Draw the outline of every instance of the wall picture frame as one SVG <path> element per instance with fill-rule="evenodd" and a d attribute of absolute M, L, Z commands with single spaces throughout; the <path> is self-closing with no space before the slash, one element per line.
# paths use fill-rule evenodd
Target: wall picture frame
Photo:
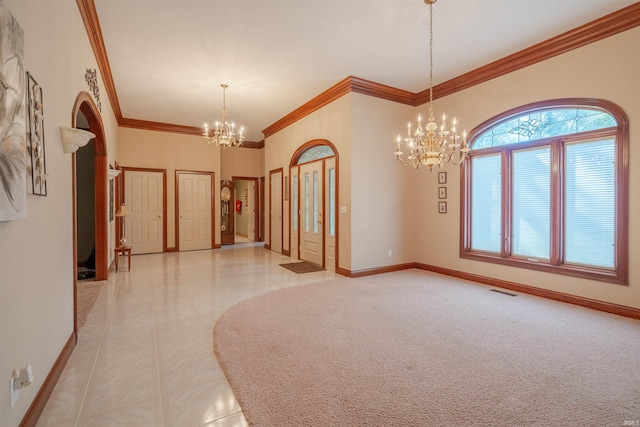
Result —
<path fill-rule="evenodd" d="M 438 198 L 441 199 L 446 199 L 447 197 L 447 188 L 445 187 L 439 187 L 438 190 Z"/>
<path fill-rule="evenodd" d="M 30 72 L 27 72 L 27 92 L 28 114 L 27 135 L 28 139 L 27 150 L 27 172 L 30 178 L 31 184 L 29 188 L 32 195 L 47 196 L 45 143 L 44 132 L 43 90 Z"/>
<path fill-rule="evenodd" d="M 29 160 L 26 150 L 28 143 L 26 133 L 27 124 L 26 120 L 28 115 L 25 95 L 26 85 L 26 76 L 23 65 L 24 47 L 24 32 L 7 7 L 0 0 L 0 43 L 2 47 L 0 51 L 0 80 L 3 86 L 0 90 L 2 101 L 0 105 L 0 221 L 9 221 L 17 219 L 26 218 L 27 202 L 27 193 L 31 186 L 27 179 L 27 164 Z"/>
<path fill-rule="evenodd" d="M 438 202 L 438 213 L 442 214 L 446 214 L 447 212 L 447 202 L 443 201 L 439 201 L 441 202 Z"/>
<path fill-rule="evenodd" d="M 445 172 L 439 172 L 438 175 L 438 184 L 446 184 L 447 182 L 447 173 Z"/>

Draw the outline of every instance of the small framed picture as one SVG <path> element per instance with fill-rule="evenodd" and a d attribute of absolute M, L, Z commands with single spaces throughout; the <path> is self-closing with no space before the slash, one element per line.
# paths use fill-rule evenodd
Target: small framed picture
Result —
<path fill-rule="evenodd" d="M 447 195 L 447 188 L 445 187 L 439 187 L 438 190 L 438 198 L 441 199 L 446 199 Z"/>
<path fill-rule="evenodd" d="M 439 172 L 438 175 L 438 184 L 446 184 L 447 182 L 446 172 Z"/>
<path fill-rule="evenodd" d="M 442 214 L 446 214 L 447 212 L 447 202 L 441 201 L 439 202 L 438 203 L 438 212 Z"/>

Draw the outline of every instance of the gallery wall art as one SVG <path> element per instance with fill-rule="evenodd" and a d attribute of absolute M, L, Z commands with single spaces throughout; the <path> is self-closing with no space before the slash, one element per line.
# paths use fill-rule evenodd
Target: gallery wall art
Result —
<path fill-rule="evenodd" d="M 28 124 L 27 165 L 27 174 L 30 179 L 29 188 L 32 194 L 36 195 L 47 196 L 47 191 L 45 153 L 44 124 L 43 91 L 31 74 L 27 71 Z"/>
<path fill-rule="evenodd" d="M 6 6 L 0 2 L 0 221 L 7 221 L 26 217 L 26 132 L 25 123 L 26 119 L 25 74 L 23 66 L 24 36 L 23 31 Z"/>

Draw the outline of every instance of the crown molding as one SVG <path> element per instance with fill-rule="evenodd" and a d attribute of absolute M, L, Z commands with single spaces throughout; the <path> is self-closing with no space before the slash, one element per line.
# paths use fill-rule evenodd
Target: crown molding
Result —
<path fill-rule="evenodd" d="M 349 76 L 328 89 L 279 120 L 262 131 L 266 138 L 285 128 L 295 122 L 348 93 L 354 92 L 410 105 L 415 105 L 415 94 L 413 93 L 353 76 Z"/>
<path fill-rule="evenodd" d="M 76 0 L 95 58 L 113 111 L 118 124 L 122 118 L 122 114 L 106 50 L 103 39 L 100 25 L 95 6 L 94 0 Z"/>
<path fill-rule="evenodd" d="M 640 26 L 640 1 L 631 5 L 540 43 L 493 62 L 433 87 L 433 98 L 437 99 L 482 83 L 622 32 Z M 328 89 L 263 130 L 264 136 L 268 137 L 348 93 L 353 92 L 414 106 L 421 105 L 429 101 L 429 88 L 425 89 L 417 94 L 377 83 L 353 76 L 349 76 Z M 201 135 L 201 129 L 193 127 L 123 118 L 116 91 L 95 7 L 94 0 L 76 0 L 115 116 L 119 126 L 185 134 Z M 264 147 L 264 141 L 249 143 L 253 145 Z M 243 146 L 250 145 L 246 140 Z"/>
<path fill-rule="evenodd" d="M 142 120 L 127 118 L 120 118 L 118 125 L 121 127 L 132 128 L 144 130 L 149 130 L 163 132 L 177 133 L 181 134 L 202 136 L 202 129 L 197 127 L 188 126 Z"/>
<path fill-rule="evenodd" d="M 433 87 L 433 98 L 435 99 L 450 95 L 457 92 L 540 62 L 636 27 L 640 25 L 640 2 L 639 2 L 609 14 L 576 28 L 483 66 Z M 420 105 L 429 102 L 429 88 L 417 94 L 416 104 Z"/>
<path fill-rule="evenodd" d="M 122 118 L 119 123 L 119 127 L 131 128 L 135 129 L 182 134 L 202 137 L 203 132 L 201 128 L 174 124 L 126 118 Z M 264 140 L 257 142 L 245 140 L 240 147 L 245 148 L 252 148 L 259 149 L 264 147 Z"/>

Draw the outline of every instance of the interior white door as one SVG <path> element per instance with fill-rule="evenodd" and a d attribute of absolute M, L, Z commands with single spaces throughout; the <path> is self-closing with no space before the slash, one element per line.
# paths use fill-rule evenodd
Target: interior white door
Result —
<path fill-rule="evenodd" d="M 335 271 L 336 259 L 336 240 L 337 226 L 336 207 L 337 203 L 336 196 L 336 175 L 335 158 L 325 159 L 325 188 L 324 192 L 325 196 L 325 266 L 327 270 Z"/>
<path fill-rule="evenodd" d="M 323 266 L 324 264 L 324 241 L 323 237 L 324 233 L 323 210 L 324 201 L 323 194 L 323 161 L 318 161 L 305 164 L 300 166 L 300 207 L 301 211 L 300 222 L 300 258 L 307 261 Z"/>
<path fill-rule="evenodd" d="M 256 205 L 255 201 L 256 193 L 256 185 L 255 181 L 248 181 L 248 204 L 247 208 L 248 216 L 248 222 L 247 226 L 248 234 L 248 239 L 252 242 L 256 240 L 256 229 L 255 225 L 256 211 Z"/>
<path fill-rule="evenodd" d="M 179 231 L 179 251 L 210 249 L 212 248 L 212 232 L 211 228 L 212 218 L 212 174 L 184 173 L 178 172 L 178 193 Z"/>
<path fill-rule="evenodd" d="M 283 173 L 281 170 L 276 172 L 272 172 L 270 176 L 270 249 L 276 252 L 282 253 L 282 190 L 282 181 Z"/>
<path fill-rule="evenodd" d="M 130 171 L 124 170 L 125 182 L 125 203 L 130 213 L 125 219 L 125 235 L 132 248 L 132 254 L 163 252 L 163 219 L 164 195 L 163 173 L 155 171 Z"/>

